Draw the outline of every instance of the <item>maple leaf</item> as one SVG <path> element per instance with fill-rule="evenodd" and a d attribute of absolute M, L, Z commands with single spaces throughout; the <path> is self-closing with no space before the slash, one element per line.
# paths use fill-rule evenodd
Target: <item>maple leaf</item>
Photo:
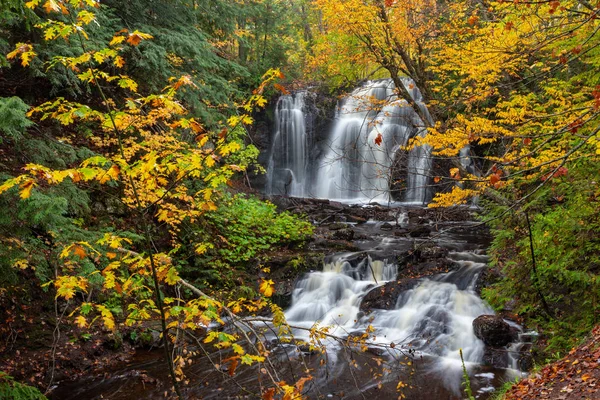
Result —
<path fill-rule="evenodd" d="M 179 276 L 175 267 L 171 267 L 168 271 L 166 275 L 166 280 L 165 278 L 166 283 L 170 285 L 175 285 L 178 281 L 179 283 Z"/>
<path fill-rule="evenodd" d="M 112 38 L 113 39 L 109 42 L 109 46 L 113 46 L 121 43 L 126 40 L 125 36 L 117 35 Z"/>
<path fill-rule="evenodd" d="M 30 197 L 31 191 L 35 185 L 35 182 L 32 180 L 26 180 L 20 187 L 20 196 L 23 200 Z"/>
<path fill-rule="evenodd" d="M 265 400 L 273 400 L 274 398 L 275 392 L 275 388 L 271 387 L 262 393 L 262 399 Z"/>
<path fill-rule="evenodd" d="M 75 319 L 75 323 L 81 328 L 83 328 L 87 327 L 87 321 L 85 317 L 81 315 L 80 315 Z"/>
<path fill-rule="evenodd" d="M 47 14 L 48 13 L 55 12 L 59 12 L 61 9 L 57 2 L 54 0 L 49 0 L 45 2 L 43 6 Z"/>
<path fill-rule="evenodd" d="M 290 93 L 286 90 L 286 88 L 281 85 L 277 83 L 276 83 L 273 85 L 275 89 L 279 91 L 283 94 L 286 95 Z"/>
<path fill-rule="evenodd" d="M 500 181 L 500 176 L 496 173 L 490 175 L 490 183 L 493 185 Z"/>
<path fill-rule="evenodd" d="M 132 44 L 130 45 L 137 46 L 143 40 L 148 39 L 152 39 L 153 37 L 154 36 L 135 30 L 134 32 L 130 33 L 127 39 L 127 43 Z"/>
<path fill-rule="evenodd" d="M 476 15 L 471 15 L 468 19 L 468 23 L 473 26 L 473 25 L 477 24 L 477 23 L 479 19 Z"/>
<path fill-rule="evenodd" d="M 269 297 L 273 295 L 274 289 L 273 287 L 274 283 L 272 280 L 262 280 L 262 281 L 259 287 L 259 290 L 264 296 Z"/>
<path fill-rule="evenodd" d="M 79 257 L 81 259 L 85 258 L 87 255 L 87 253 L 83 247 L 79 245 L 74 245 L 71 249 L 73 253 Z"/>
<path fill-rule="evenodd" d="M 381 133 L 378 133 L 378 134 L 374 140 L 375 144 L 377 144 L 379 146 L 381 145 L 382 141 L 383 138 Z"/>
<path fill-rule="evenodd" d="M 118 180 L 120 169 L 118 165 L 114 164 L 113 164 L 106 173 L 114 180 Z"/>

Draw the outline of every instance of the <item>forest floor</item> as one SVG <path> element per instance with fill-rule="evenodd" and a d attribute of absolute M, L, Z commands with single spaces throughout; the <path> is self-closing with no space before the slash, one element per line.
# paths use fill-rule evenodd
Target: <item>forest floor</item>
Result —
<path fill-rule="evenodd" d="M 560 360 L 548 365 L 512 387 L 504 398 L 508 400 L 533 400 L 548 399 L 567 400 L 576 399 L 580 400 L 587 399 L 591 400 L 600 399 L 600 324 L 591 332 L 591 337 L 578 347 L 571 350 L 568 355 Z"/>

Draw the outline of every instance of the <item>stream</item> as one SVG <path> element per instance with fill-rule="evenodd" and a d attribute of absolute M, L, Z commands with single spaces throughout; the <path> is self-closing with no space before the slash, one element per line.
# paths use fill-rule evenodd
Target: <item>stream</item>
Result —
<path fill-rule="evenodd" d="M 291 297 L 291 305 L 284 311 L 295 340 L 290 343 L 280 342 L 267 323 L 255 322 L 256 329 L 263 329 L 266 341 L 272 344 L 271 357 L 280 372 L 279 378 L 290 382 L 298 379 L 308 367 L 314 378 L 305 385 L 305 396 L 316 399 L 360 399 L 374 396 L 379 399 L 396 399 L 401 393 L 409 399 L 464 399 L 462 362 L 458 351 L 462 349 L 473 392 L 477 399 L 486 399 L 494 389 L 519 375 L 514 357 L 508 359 L 506 367 L 484 365 L 485 344 L 474 335 L 472 323 L 478 315 L 494 313 L 477 295 L 477 281 L 487 262 L 485 251 L 489 239 L 479 231 L 470 234 L 468 228 L 457 231 L 440 229 L 439 233 L 426 238 L 414 238 L 394 235 L 404 224 L 397 224 L 394 231 L 385 230 L 381 221 L 370 221 L 364 224 L 350 226 L 360 234 L 354 242 L 360 251 L 329 254 L 321 267 L 303 275 L 296 280 Z M 52 394 L 51 399 L 162 399 L 170 382 L 160 349 L 148 351 L 139 350 L 130 362 L 107 372 L 105 376 L 90 377 L 76 382 L 61 382 Z M 220 399 L 225 398 L 256 398 L 262 372 L 254 367 L 239 367 L 233 378 L 214 367 L 205 357 L 197 357 L 185 373 L 190 380 L 186 394 L 188 398 Z M 398 262 L 415 247 L 421 245 L 432 246 L 443 253 L 435 256 L 437 261 L 450 266 L 450 271 L 413 279 L 406 276 L 410 271 L 406 263 Z M 378 292 L 397 281 L 408 283 L 395 295 L 387 296 L 392 303 L 385 309 L 360 306 L 366 298 L 381 300 Z M 317 323 L 337 338 L 325 337 L 321 342 L 327 352 L 313 351 L 298 343 L 309 339 L 307 331 Z M 363 347 L 348 345 L 348 340 L 362 335 L 368 328 L 371 334 Z M 216 352 L 210 355 L 215 360 L 221 360 L 228 355 Z M 448 222 L 447 228 L 458 222 Z"/>

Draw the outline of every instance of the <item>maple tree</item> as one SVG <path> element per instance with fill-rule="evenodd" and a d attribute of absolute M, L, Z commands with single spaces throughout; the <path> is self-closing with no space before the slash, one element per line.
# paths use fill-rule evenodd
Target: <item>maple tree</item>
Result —
<path fill-rule="evenodd" d="M 277 316 L 282 311 L 268 301 L 273 292 L 273 280 L 263 280 L 258 289 L 263 296 L 219 300 L 181 279 L 174 261 L 183 250 L 180 236 L 182 225 L 195 225 L 208 213 L 218 211 L 215 199 L 225 196 L 224 187 L 235 173 L 246 170 L 256 153 L 242 142 L 243 126 L 252 123 L 251 112 L 266 105 L 263 93 L 269 84 L 282 75 L 278 70 L 268 70 L 259 86 L 220 130 L 210 131 L 197 119 L 187 116 L 187 111 L 177 96 L 188 87 L 195 87 L 193 80 L 185 75 L 174 80 L 158 94 L 141 95 L 136 80 L 119 71 L 127 65 L 123 53 L 154 37 L 141 31 L 124 29 L 116 32 L 105 47 L 100 49 L 88 47 L 88 26 L 97 21 L 93 10 L 100 5 L 95 1 L 33 1 L 25 3 L 30 10 L 42 6 L 47 17 L 36 25 L 47 41 L 61 40 L 77 44 L 75 54 L 57 55 L 47 61 L 48 68 L 64 67 L 73 72 L 81 82 L 96 90 L 101 100 L 95 104 L 85 104 L 59 97 L 33 108 L 28 115 L 41 121 L 54 120 L 64 127 L 93 126 L 96 134 L 91 138 L 97 153 L 71 168 L 57 169 L 29 162 L 24 168 L 25 173 L 5 180 L 0 187 L 0 193 L 17 190 L 21 199 L 28 200 L 38 191 L 67 182 L 90 185 L 96 184 L 119 188 L 121 202 L 133 216 L 142 247 L 138 248 L 127 234 L 109 230 L 94 241 L 82 240 L 64 244 L 60 254 L 61 264 L 50 283 L 55 289 L 57 298 L 72 304 L 69 315 L 80 328 L 88 328 L 100 319 L 107 330 L 115 330 L 119 322 L 109 306 L 90 297 L 94 288 L 110 296 L 111 292 L 126 300 L 124 324 L 130 326 L 158 318 L 162 323 L 161 335 L 175 391 L 181 397 L 179 386 L 185 379 L 183 368 L 188 362 L 185 346 L 179 348 L 172 360 L 171 341 L 178 345 L 181 332 L 205 329 L 212 323 L 224 324 L 223 313 L 232 321 L 237 333 L 210 332 L 202 342 L 216 344 L 217 348 L 234 348 L 229 374 L 233 375 L 238 364 L 265 363 L 264 368 L 270 369 L 265 347 L 250 344 L 246 331 L 251 328 L 230 310 L 255 312 L 269 306 Z M 33 45 L 18 42 L 6 58 L 27 67 L 37 54 Z M 166 251 L 157 250 L 155 223 L 166 226 L 170 245 Z M 294 386 L 274 381 L 272 393 L 281 392 L 287 398 L 303 390 L 301 381 Z M 186 299 L 171 294 L 176 284 L 189 288 L 193 295 Z M 202 242 L 195 244 L 195 254 L 202 255 L 214 244 Z M 13 262 L 20 269 L 35 268 L 26 258 Z M 287 238 L 291 239 L 296 222 L 289 220 Z M 310 231 L 307 225 L 300 226 L 297 239 Z M 244 337 L 250 348 L 245 349 L 235 342 Z M 78 294 L 85 294 L 83 302 L 75 301 Z M 91 262 L 96 267 L 91 270 L 85 266 Z M 279 326 L 286 321 L 280 317 Z"/>
<path fill-rule="evenodd" d="M 538 2 L 471 2 L 334 1 L 316 0 L 313 5 L 322 16 L 322 28 L 314 46 L 315 54 L 309 58 L 309 72 L 336 85 L 343 83 L 339 76 L 346 74 L 352 80 L 390 77 L 401 90 L 397 77 L 410 77 L 421 90 L 434 119 L 427 128 L 429 134 L 415 136 L 406 148 L 428 145 L 435 160 L 449 160 L 447 174 L 430 177 L 435 187 L 448 189 L 438 191 L 429 207 L 444 207 L 466 204 L 477 197 L 488 212 L 484 219 L 495 231 L 492 253 L 496 265 L 502 268 L 505 278 L 485 291 L 487 299 L 500 309 L 511 298 L 517 298 L 517 310 L 548 330 L 565 332 L 551 339 L 549 349 L 563 351 L 592 328 L 598 308 L 585 297 L 598 291 L 596 241 L 592 237 L 597 225 L 598 176 L 600 99 L 599 50 L 599 3 L 573 0 Z M 581 304 L 577 312 L 565 310 L 565 304 Z M 407 94 L 399 89 L 398 96 L 408 100 Z M 574 259 L 590 260 L 578 266 Z"/>

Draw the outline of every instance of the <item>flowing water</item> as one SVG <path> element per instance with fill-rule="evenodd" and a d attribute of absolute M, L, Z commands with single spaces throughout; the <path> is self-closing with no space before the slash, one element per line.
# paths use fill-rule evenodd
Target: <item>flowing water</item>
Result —
<path fill-rule="evenodd" d="M 403 150 L 410 138 L 426 135 L 425 124 L 406 101 L 397 97 L 393 82 L 389 79 L 371 81 L 356 89 L 338 105 L 335 122 L 324 147 L 323 155 L 312 165 L 307 165 L 306 151 L 317 151 L 306 136 L 305 121 L 305 92 L 282 96 L 276 105 L 276 124 L 272 138 L 272 146 L 267 175 L 266 194 L 282 194 L 299 197 L 312 197 L 336 200 L 350 203 L 389 202 L 393 200 L 390 191 L 393 166 L 398 156 L 406 154 L 403 168 L 407 171 L 402 178 L 405 182 L 401 201 L 409 203 L 425 204 L 432 196 L 428 186 L 431 159 L 429 146 L 418 146 L 409 151 Z M 432 123 L 420 92 L 411 80 L 405 79 L 404 84 L 419 107 Z"/>
<path fill-rule="evenodd" d="M 315 399 L 358 399 L 370 396 L 380 399 L 396 399 L 400 393 L 413 400 L 462 399 L 463 370 L 459 352 L 461 348 L 475 396 L 484 400 L 494 388 L 517 375 L 517 370 L 481 366 L 485 346 L 474 334 L 472 322 L 478 315 L 494 313 L 478 296 L 475 289 L 478 276 L 486 267 L 487 258 L 482 252 L 486 241 L 477 235 L 447 233 L 435 239 L 436 245 L 448 249 L 447 261 L 455 267 L 449 272 L 418 280 L 391 298 L 392 302 L 388 309 L 361 308 L 362 299 L 371 291 L 378 291 L 387 281 L 395 281 L 402 273 L 391 250 L 395 249 L 404 254 L 407 248 L 425 241 L 394 237 L 387 234 L 373 235 L 366 251 L 328 255 L 320 269 L 299 277 L 293 290 L 291 306 L 285 312 L 294 340 L 290 342 L 282 341 L 273 334 L 274 330 L 270 323 L 259 320 L 254 322 L 256 329 L 264 331 L 266 342 L 271 344 L 271 359 L 280 372 L 280 379 L 293 382 L 308 368 L 314 377 L 306 386 L 305 395 Z M 168 382 L 168 375 L 159 351 L 145 355 L 142 351 L 132 363 L 112 372 L 109 378 L 98 377 L 60 385 L 53 395 L 52 399 L 105 398 L 131 400 L 141 398 L 155 399 L 164 398 L 165 384 L 156 384 L 154 380 Z M 191 380 L 187 394 L 191 398 L 218 399 L 244 397 L 244 390 L 256 391 L 261 374 L 260 368 L 238 368 L 233 380 L 218 370 L 204 356 L 197 359 L 185 372 Z M 317 326 L 327 328 L 328 336 L 318 340 L 326 352 L 315 352 L 298 344 L 310 341 L 311 329 Z M 363 337 L 366 332 L 369 339 L 353 347 L 351 339 Z M 229 355 L 216 352 L 209 355 L 217 362 Z M 371 233 L 379 230 L 378 224 L 363 224 Z M 516 368 L 517 357 L 510 360 Z M 507 350 L 518 350 L 515 345 Z"/>
<path fill-rule="evenodd" d="M 269 161 L 267 168 L 267 179 L 266 194 L 287 195 L 297 197 L 306 197 L 308 158 L 308 140 L 307 136 L 304 111 L 306 92 L 301 91 L 294 94 L 281 96 L 278 100 L 275 111 L 275 119 L 276 123 L 272 139 Z"/>

